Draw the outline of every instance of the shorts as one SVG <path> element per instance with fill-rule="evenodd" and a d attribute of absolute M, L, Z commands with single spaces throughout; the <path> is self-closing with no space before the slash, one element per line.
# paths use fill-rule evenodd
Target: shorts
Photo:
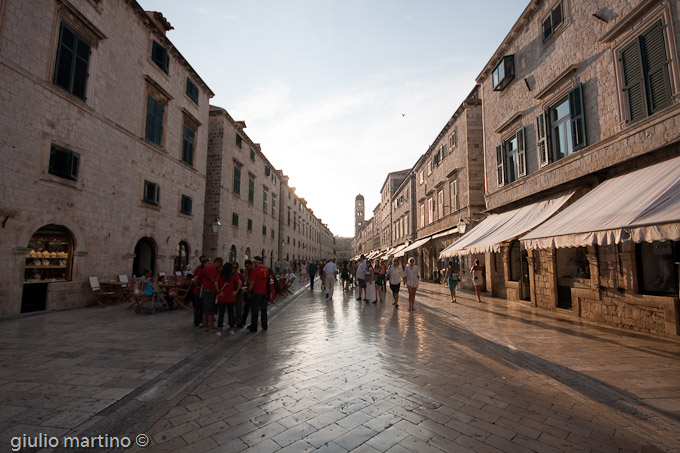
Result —
<path fill-rule="evenodd" d="M 391 284 L 390 282 L 390 288 L 393 293 L 398 293 L 400 290 L 400 283 L 395 284 Z"/>
<path fill-rule="evenodd" d="M 362 279 L 358 279 L 359 287 L 360 288 L 366 288 L 366 280 Z"/>
<path fill-rule="evenodd" d="M 385 275 L 383 274 L 375 274 L 375 279 L 376 285 L 382 286 L 384 284 L 385 280 Z"/>

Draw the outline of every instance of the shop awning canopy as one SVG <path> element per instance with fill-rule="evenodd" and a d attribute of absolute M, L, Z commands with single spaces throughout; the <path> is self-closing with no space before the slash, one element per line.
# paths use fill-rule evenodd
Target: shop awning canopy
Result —
<path fill-rule="evenodd" d="M 569 191 L 523 207 L 503 213 L 490 215 L 478 225 L 440 253 L 440 259 L 460 255 L 477 253 L 496 252 L 500 249 L 500 243 L 519 237 L 542 223 L 560 209 L 575 192 Z"/>
<path fill-rule="evenodd" d="M 389 251 L 388 256 L 401 256 L 403 255 L 398 255 L 400 252 L 408 246 L 408 242 L 404 242 L 406 243 L 401 244 L 398 246 Z"/>
<path fill-rule="evenodd" d="M 600 245 L 613 244 L 627 241 L 644 242 L 671 240 L 675 241 L 680 240 L 680 157 L 604 181 L 570 206 L 523 238 L 522 242 L 527 249 L 546 248 L 581 247 L 591 245 Z"/>
<path fill-rule="evenodd" d="M 457 233 L 458 232 L 458 228 L 459 227 L 455 226 L 435 234 L 431 238 L 434 239 Z"/>
<path fill-rule="evenodd" d="M 407 252 L 414 250 L 428 242 L 428 241 L 433 237 L 429 236 L 428 237 L 416 240 L 416 241 L 404 248 L 400 251 L 397 253 L 395 253 L 395 256 L 398 257 L 404 256 Z"/>

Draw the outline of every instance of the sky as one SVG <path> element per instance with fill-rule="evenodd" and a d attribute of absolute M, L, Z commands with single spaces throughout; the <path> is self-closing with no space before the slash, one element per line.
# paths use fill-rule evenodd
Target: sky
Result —
<path fill-rule="evenodd" d="M 357 194 L 365 196 L 367 221 L 380 201 L 380 190 L 388 173 L 411 168 L 432 143 L 475 84 L 475 80 L 530 0 L 231 0 L 137 0 L 146 11 L 161 11 L 174 28 L 166 35 L 215 94 L 210 103 L 226 109 L 234 119 L 246 121 L 246 132 L 274 166 L 290 177 L 289 183 L 335 236 L 354 236 L 354 201 Z"/>

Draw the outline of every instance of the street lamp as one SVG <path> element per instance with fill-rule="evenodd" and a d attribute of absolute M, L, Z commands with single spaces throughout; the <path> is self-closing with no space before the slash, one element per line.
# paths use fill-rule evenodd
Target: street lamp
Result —
<path fill-rule="evenodd" d="M 458 229 L 458 231 L 460 234 L 464 234 L 466 232 L 467 224 L 462 217 L 461 217 L 457 225 Z"/>
<path fill-rule="evenodd" d="M 213 233 L 215 233 L 219 232 L 221 225 L 221 223 L 219 219 L 217 218 L 212 222 L 211 226 Z"/>

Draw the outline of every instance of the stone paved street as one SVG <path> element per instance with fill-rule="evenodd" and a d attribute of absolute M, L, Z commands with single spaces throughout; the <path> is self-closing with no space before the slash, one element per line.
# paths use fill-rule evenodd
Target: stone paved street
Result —
<path fill-rule="evenodd" d="M 120 306 L 74 310 L 0 322 L 0 425 L 2 452 L 14 436 L 43 434 L 47 436 L 149 435 L 151 444 L 147 451 L 301 452 L 314 450 L 335 452 L 568 451 L 680 451 L 680 342 L 581 322 L 565 315 L 534 312 L 524 305 L 486 297 L 480 305 L 470 293 L 460 292 L 458 305 L 450 304 L 445 287 L 424 283 L 418 293 L 416 313 L 407 312 L 403 290 L 401 308 L 395 309 L 391 303 L 365 304 L 337 288 L 332 302 L 324 299 L 318 285 L 312 293 L 308 286 L 270 309 L 270 330 L 251 334 L 244 330 L 227 331 L 221 338 L 191 327 L 191 315 L 186 310 L 138 316 Z"/>

